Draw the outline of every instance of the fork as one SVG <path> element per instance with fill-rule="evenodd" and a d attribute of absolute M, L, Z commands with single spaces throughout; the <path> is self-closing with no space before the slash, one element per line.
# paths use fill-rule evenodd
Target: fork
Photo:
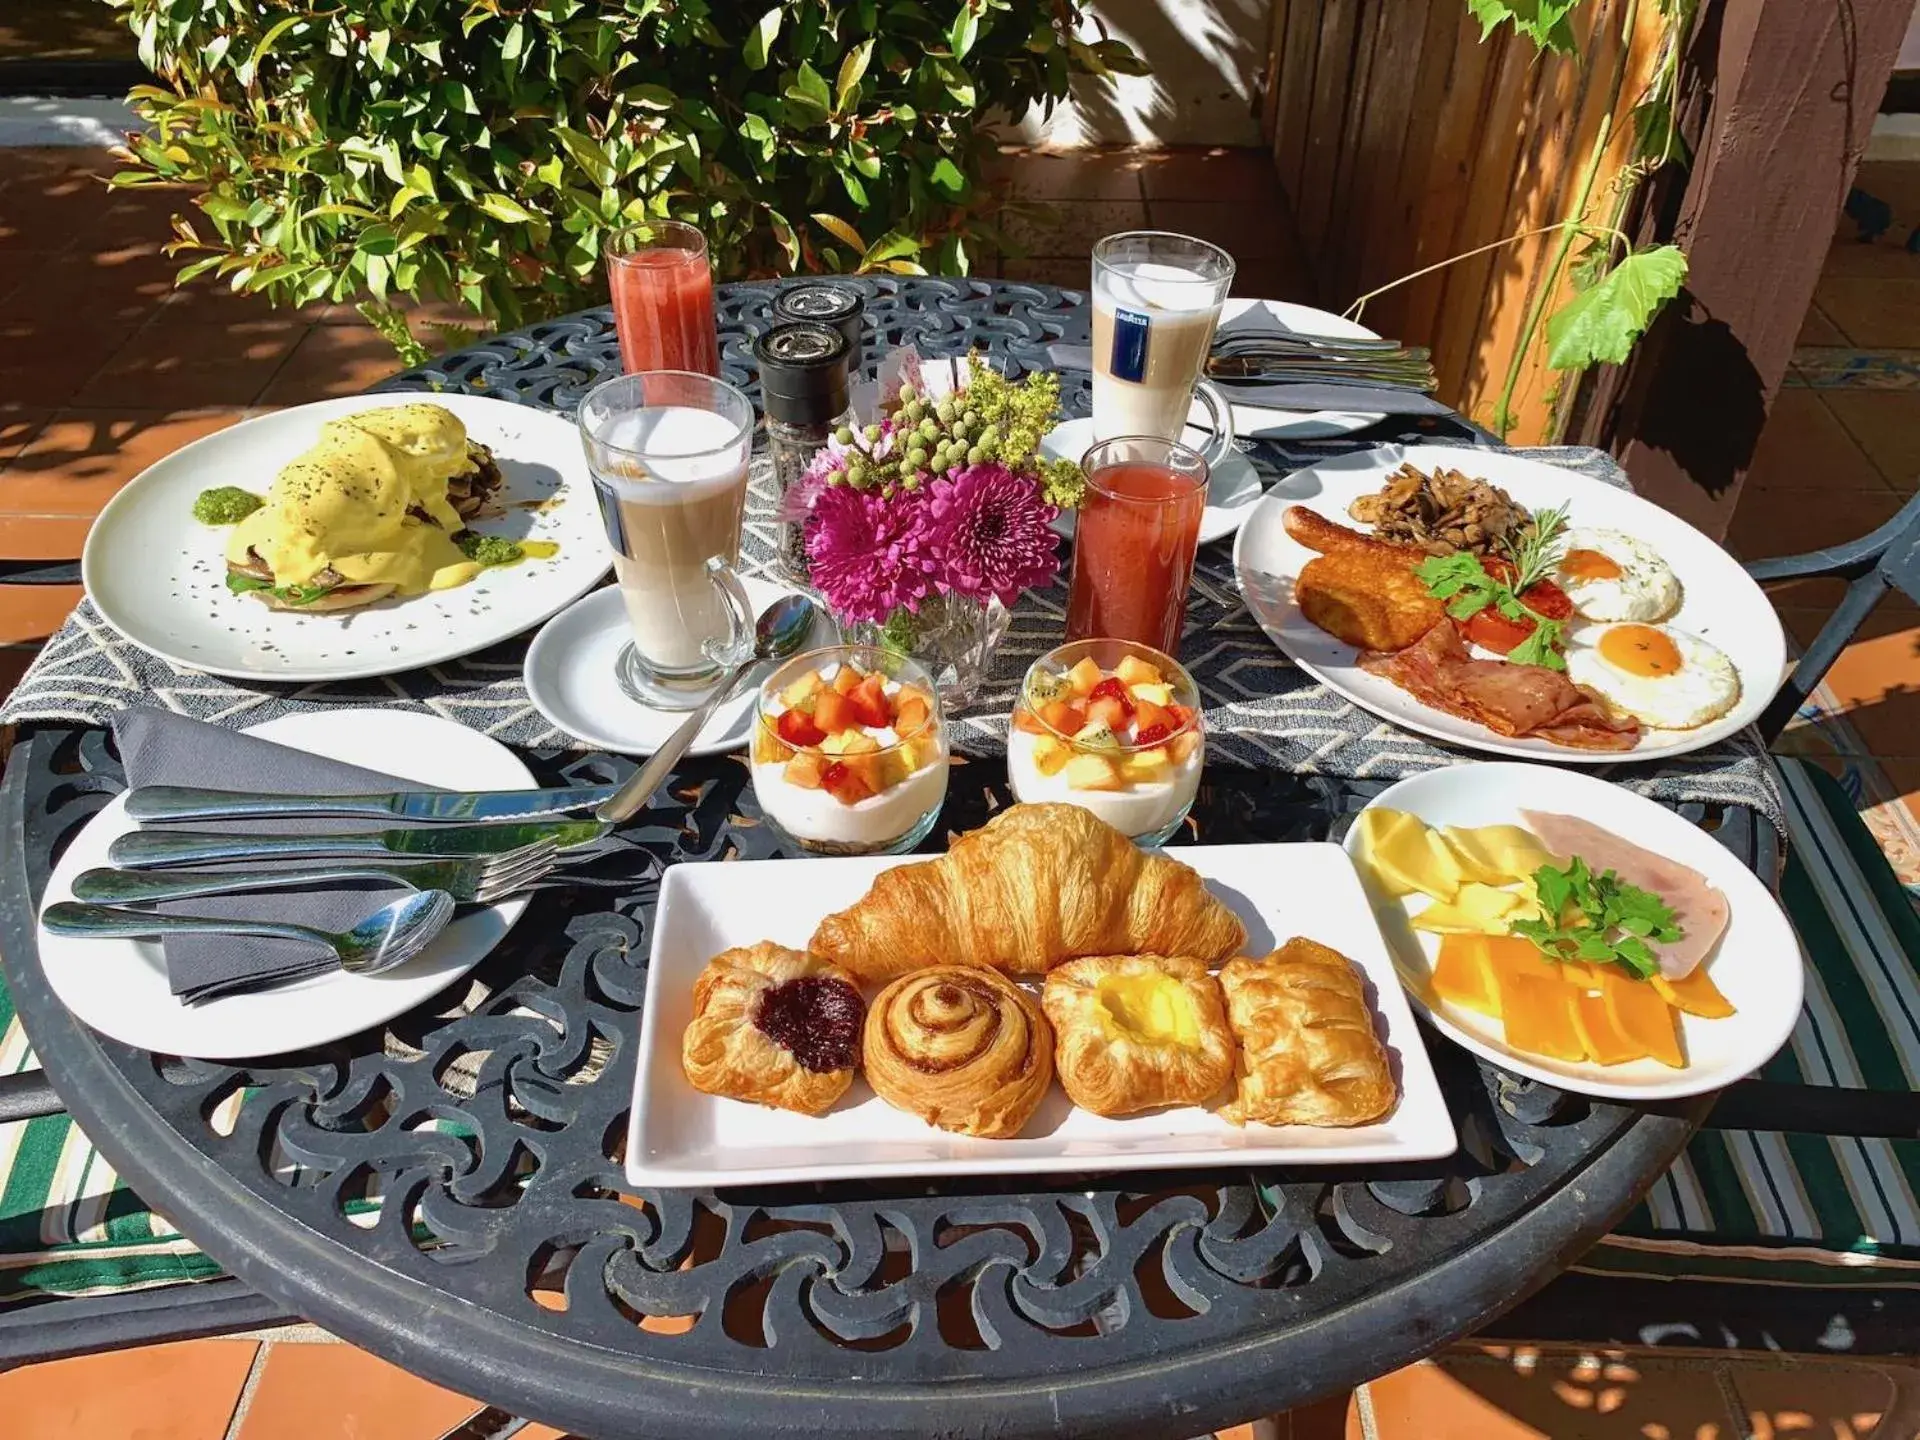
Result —
<path fill-rule="evenodd" d="M 560 862 L 552 842 L 541 842 L 499 855 L 456 860 L 410 863 L 403 861 L 358 861 L 283 869 L 260 869 L 222 872 L 163 872 L 97 868 L 77 876 L 72 887 L 75 900 L 104 904 L 126 904 L 190 898 L 252 890 L 282 888 L 355 880 L 397 880 L 417 891 L 442 890 L 460 904 L 489 905 L 545 879 Z"/>
<path fill-rule="evenodd" d="M 1252 355 L 1297 356 L 1321 356 L 1329 358 L 1402 359 L 1426 360 L 1431 353 L 1426 347 L 1409 347 L 1396 340 L 1296 335 L 1268 332 L 1216 333 L 1210 351 L 1216 356 Z"/>

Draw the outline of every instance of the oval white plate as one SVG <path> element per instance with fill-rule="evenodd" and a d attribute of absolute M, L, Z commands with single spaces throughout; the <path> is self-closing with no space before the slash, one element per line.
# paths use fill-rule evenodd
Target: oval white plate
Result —
<path fill-rule="evenodd" d="M 1542 766 L 1507 763 L 1468 763 L 1408 778 L 1388 788 L 1368 806 L 1409 812 L 1431 825 L 1522 824 L 1522 808 L 1579 816 L 1704 874 L 1729 900 L 1730 924 L 1709 964 L 1712 980 L 1738 1012 L 1724 1020 L 1680 1017 L 1687 1067 L 1677 1071 L 1649 1058 L 1617 1066 L 1566 1062 L 1510 1049 L 1499 1021 L 1432 999 L 1427 984 L 1439 939 L 1412 931 L 1407 918 L 1428 901 L 1372 898 L 1409 997 L 1445 1035 L 1496 1065 L 1564 1089 L 1607 1098 L 1649 1102 L 1717 1090 L 1756 1071 L 1785 1043 L 1800 1014 L 1804 984 L 1801 950 L 1790 922 L 1766 886 L 1717 840 L 1671 810 L 1596 777 Z M 1347 835 L 1346 850 L 1358 860 L 1358 827 Z"/>
<path fill-rule="evenodd" d="M 1251 612 L 1285 655 L 1354 704 L 1410 730 L 1480 751 L 1578 765 L 1607 765 L 1686 753 L 1730 737 L 1757 719 L 1781 683 L 1786 659 L 1785 639 L 1776 612 L 1758 586 L 1719 545 L 1674 515 L 1629 492 L 1538 461 L 1495 451 L 1433 446 L 1391 446 L 1333 459 L 1282 478 L 1254 507 L 1237 539 L 1234 554 L 1237 581 Z M 1666 623 L 1701 636 L 1728 654 L 1738 672 L 1743 694 L 1729 714 L 1689 731 L 1644 730 L 1638 747 L 1625 752 L 1579 750 L 1534 738 L 1505 738 L 1477 724 L 1425 705 L 1387 680 L 1359 669 L 1358 652 L 1310 623 L 1293 601 L 1293 581 L 1313 553 L 1287 535 L 1281 519 L 1287 507 L 1299 503 L 1349 527 L 1348 505 L 1360 496 L 1374 493 L 1404 460 L 1426 470 L 1448 466 L 1499 485 L 1530 510 L 1571 503 L 1571 525 L 1617 529 L 1640 538 L 1659 552 L 1682 581 L 1683 605 Z"/>
<path fill-rule="evenodd" d="M 1258 470 L 1246 455 L 1236 450 L 1211 472 L 1198 543 L 1208 543 L 1235 534 L 1263 493 L 1263 483 Z M 1090 417 L 1082 417 L 1059 424 L 1041 440 L 1040 450 L 1051 458 L 1079 461 L 1093 443 L 1093 424 Z M 1211 438 L 1208 432 L 1190 426 L 1183 432 L 1181 443 L 1202 451 Z M 1069 539 L 1076 531 L 1076 515 L 1069 510 L 1058 515 L 1052 525 L 1056 532 Z"/>
<path fill-rule="evenodd" d="M 1381 413 L 1324 411 L 1311 412 L 1293 411 L 1236 402 L 1231 407 L 1237 436 L 1249 439 L 1305 439 L 1334 437 L 1356 432 L 1385 418 Z M 1220 324 L 1224 327 L 1255 306 L 1263 306 L 1286 330 L 1298 335 L 1342 339 L 1378 339 L 1377 332 L 1344 317 L 1312 307 L 1282 301 L 1230 298 L 1223 305 Z M 1189 419 L 1204 426 L 1208 417 L 1204 407 L 1196 402 Z"/>
<path fill-rule="evenodd" d="M 611 567 L 610 553 L 578 437 L 569 418 L 485 396 L 423 392 L 321 401 L 258 417 L 191 443 L 141 472 L 104 507 L 89 533 L 82 558 L 86 591 L 108 623 L 130 641 L 178 667 L 240 678 L 306 682 L 364 678 L 402 671 L 472 653 L 511 637 L 550 616 L 596 585 Z M 462 419 L 472 438 L 492 448 L 504 476 L 503 503 L 559 498 L 549 510 L 514 509 L 477 525 L 485 533 L 554 540 L 561 547 L 554 557 L 485 571 L 468 585 L 337 614 L 304 615 L 274 610 L 225 588 L 225 528 L 201 525 L 190 512 L 201 490 L 227 484 L 263 493 L 282 467 L 313 444 L 323 420 L 417 401 L 442 405 Z"/>
<path fill-rule="evenodd" d="M 214 1059 L 248 1058 L 325 1044 L 381 1023 L 432 997 L 479 962 L 503 938 L 527 907 L 523 897 L 464 912 L 415 960 L 375 977 L 335 971 L 257 993 L 222 997 L 189 1007 L 171 994 L 158 941 L 65 938 L 38 930 L 38 950 L 50 987 L 77 1017 L 112 1038 L 159 1053 Z M 292 714 L 244 730 L 245 734 L 431 786 L 465 789 L 527 789 L 536 786 L 532 774 L 504 745 L 452 721 L 416 712 L 356 709 Z M 139 827 L 124 815 L 124 794 L 108 804 L 76 835 L 50 877 L 45 903 L 71 899 L 72 879 L 88 868 L 107 865 L 110 842 Z"/>
<path fill-rule="evenodd" d="M 639 704 L 626 695 L 615 678 L 615 659 L 630 637 L 625 610 L 618 589 L 610 585 L 580 600 L 546 623 L 527 651 L 523 675 L 533 704 L 552 725 L 601 750 L 640 755 L 652 754 L 683 722 L 686 713 L 659 710 Z M 749 738 L 754 689 L 769 669 L 763 665 L 745 676 L 734 698 L 719 706 L 687 753 L 698 756 L 723 753 L 743 746 Z M 756 615 L 791 589 L 757 577 L 743 577 L 743 584 Z M 838 644 L 839 632 L 831 617 L 821 611 L 806 649 Z"/>

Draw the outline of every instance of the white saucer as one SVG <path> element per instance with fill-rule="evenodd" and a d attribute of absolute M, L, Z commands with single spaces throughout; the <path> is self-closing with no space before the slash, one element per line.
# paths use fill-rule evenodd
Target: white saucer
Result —
<path fill-rule="evenodd" d="M 1223 539 L 1235 533 L 1264 493 L 1260 474 L 1249 458 L 1236 450 L 1212 470 L 1199 536 L 1200 544 Z M 1063 422 L 1042 438 L 1040 448 L 1049 458 L 1079 461 L 1093 443 L 1093 422 L 1089 416 Z M 1189 425 L 1180 439 L 1181 443 L 1202 451 L 1212 438 L 1208 432 Z M 1067 510 L 1057 517 L 1052 528 L 1066 538 L 1075 532 L 1075 514 Z"/>
<path fill-rule="evenodd" d="M 537 633 L 526 654 L 524 677 L 532 703 L 550 723 L 596 748 L 626 754 L 650 755 L 681 725 L 686 713 L 656 709 L 639 704 L 623 692 L 615 675 L 615 660 L 630 637 L 624 606 L 616 586 L 607 586 L 589 594 L 554 617 Z M 733 697 L 720 706 L 688 750 L 691 755 L 720 754 L 740 747 L 749 739 L 754 692 L 765 667 L 747 673 Z M 743 584 L 756 616 L 791 588 L 755 577 L 743 577 Z M 838 643 L 838 628 L 823 609 L 806 649 Z"/>

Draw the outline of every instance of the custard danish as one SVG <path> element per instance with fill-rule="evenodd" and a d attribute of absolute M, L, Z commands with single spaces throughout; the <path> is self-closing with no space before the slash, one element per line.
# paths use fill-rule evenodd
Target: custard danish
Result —
<path fill-rule="evenodd" d="M 894 981 L 872 1002 L 863 1033 L 863 1061 L 868 1082 L 887 1103 L 917 1115 L 936 1127 L 985 1138 L 1006 1138 L 1017 1134 L 1047 1093 L 1052 1074 L 1053 1035 L 1040 1005 L 999 973 L 981 968 L 947 965 L 922 970 Z"/>
<path fill-rule="evenodd" d="M 1204 1103 L 1233 1078 L 1234 1043 L 1225 1018 L 1219 986 L 1201 961 L 1190 957 L 1143 955 L 1091 957 L 1070 961 L 1048 973 L 1041 1002 L 1056 1034 L 1055 1066 L 1067 1095 L 1081 1108 L 1105 1116 L 1119 1116 L 1162 1106 Z"/>

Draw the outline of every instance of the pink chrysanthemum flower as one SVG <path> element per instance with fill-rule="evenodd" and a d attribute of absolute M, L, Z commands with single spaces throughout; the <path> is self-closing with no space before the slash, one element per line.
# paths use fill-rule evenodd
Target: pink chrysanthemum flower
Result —
<path fill-rule="evenodd" d="M 929 502 L 929 540 L 942 588 L 982 600 L 991 595 L 1010 607 L 1024 589 L 1050 584 L 1058 573 L 1058 537 L 1049 525 L 1058 512 L 1045 502 L 1032 478 L 1016 474 L 998 461 L 968 467 L 956 477 L 934 481 Z"/>
<path fill-rule="evenodd" d="M 883 623 L 899 607 L 913 608 L 933 589 L 932 566 L 926 543 L 927 502 L 920 496 L 898 495 L 890 499 L 842 485 L 823 489 L 815 500 L 806 540 L 810 578 L 821 590 L 835 614 L 842 619 Z"/>

